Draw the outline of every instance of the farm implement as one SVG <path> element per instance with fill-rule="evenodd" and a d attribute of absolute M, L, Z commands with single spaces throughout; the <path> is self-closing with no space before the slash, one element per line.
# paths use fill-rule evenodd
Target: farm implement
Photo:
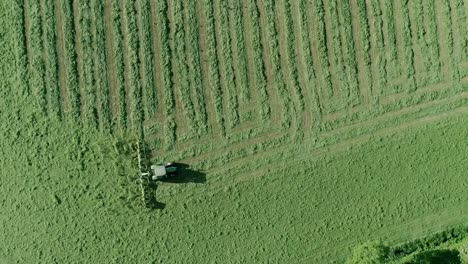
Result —
<path fill-rule="evenodd" d="M 167 179 L 173 177 L 177 174 L 177 166 L 173 163 L 165 163 L 164 165 L 156 164 L 151 165 L 150 160 L 143 141 L 139 140 L 137 143 L 137 152 L 139 172 L 139 182 L 144 206 L 148 208 L 152 208 L 155 203 L 155 199 L 152 193 L 152 190 L 155 185 L 155 181 Z"/>

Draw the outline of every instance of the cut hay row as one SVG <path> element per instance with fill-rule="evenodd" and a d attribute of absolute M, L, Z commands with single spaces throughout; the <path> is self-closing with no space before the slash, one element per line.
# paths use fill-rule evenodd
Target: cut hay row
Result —
<path fill-rule="evenodd" d="M 317 83 L 316 79 L 317 77 L 313 65 L 314 63 L 312 59 L 312 45 L 311 45 L 309 32 L 308 30 L 311 24 L 307 15 L 307 4 L 306 0 L 299 0 L 298 7 L 299 20 L 300 28 L 301 49 L 304 65 L 305 76 L 307 88 L 311 95 L 311 109 L 308 111 L 311 111 L 311 116 L 312 120 L 311 124 L 314 129 L 318 128 L 317 124 L 321 123 L 321 117 L 322 115 L 320 105 L 320 100 L 317 91 Z"/>
<path fill-rule="evenodd" d="M 252 58 L 254 67 L 255 85 L 257 92 L 257 104 L 259 107 L 260 120 L 264 122 L 271 119 L 271 111 L 269 99 L 269 95 L 267 93 L 267 80 L 265 74 L 265 67 L 263 59 L 263 48 L 261 38 L 260 27 L 260 23 L 259 21 L 260 17 L 259 13 L 258 8 L 254 0 L 249 0 L 248 5 L 248 10 L 249 18 L 251 22 L 250 26 L 251 32 L 246 33 L 251 35 L 252 41 L 253 58 Z"/>
<path fill-rule="evenodd" d="M 125 84 L 124 73 L 125 66 L 124 65 L 124 59 L 123 36 L 121 22 L 121 12 L 120 8 L 119 1 L 111 1 L 112 5 L 112 10 L 111 14 L 112 18 L 113 47 L 114 55 L 113 53 L 114 65 L 115 75 L 116 87 L 115 87 L 118 105 L 118 109 L 117 122 L 119 129 L 122 131 L 126 130 L 128 125 L 127 118 L 127 109 Z"/>
<path fill-rule="evenodd" d="M 138 0 L 139 7 L 138 12 L 138 20 L 140 36 L 140 50 L 139 55 L 141 59 L 141 72 L 140 74 L 142 82 L 141 82 L 144 100 L 145 119 L 150 119 L 155 115 L 158 108 L 156 94 L 156 90 L 154 78 L 153 52 L 152 45 L 152 33 L 150 12 L 151 8 L 150 0 Z"/>
<path fill-rule="evenodd" d="M 172 73 L 171 56 L 172 52 L 170 47 L 169 38 L 169 31 L 168 8 L 166 0 L 157 0 L 157 15 L 156 20 L 157 27 L 156 31 L 158 32 L 160 43 L 160 56 L 159 61 L 162 72 L 162 85 L 164 108 L 164 116 L 165 120 L 164 127 L 164 142 L 166 149 L 170 148 L 176 142 L 176 134 L 175 129 L 176 129 L 174 109 L 175 101 L 174 103 L 172 85 Z"/>
<path fill-rule="evenodd" d="M 131 0 L 125 0 L 123 9 L 124 13 L 124 33 L 126 36 L 124 45 L 125 53 L 127 57 L 126 78 L 127 78 L 126 82 L 129 87 L 127 87 L 129 104 L 128 106 L 130 118 L 131 129 L 136 132 L 141 132 L 144 116 L 142 92 L 139 69 L 139 58 L 138 54 L 139 48 L 139 38 L 137 22 L 137 15 L 135 1 Z"/>
<path fill-rule="evenodd" d="M 314 33 L 315 33 L 313 37 L 316 41 L 317 51 L 318 55 L 321 74 L 320 78 L 322 79 L 322 86 L 320 90 L 321 92 L 320 94 L 325 96 L 327 98 L 331 97 L 333 92 L 331 88 L 332 86 L 331 74 L 329 68 L 329 58 L 327 50 L 327 44 L 326 35 L 327 33 L 325 25 L 325 11 L 324 6 L 322 0 L 313 1 L 313 20 L 311 25 L 314 25 Z M 357 2 L 363 2 L 362 0 Z"/>
<path fill-rule="evenodd" d="M 188 68 L 186 56 L 186 51 L 184 15 L 184 7 L 182 1 L 175 1 L 172 5 L 172 10 L 173 22 L 171 26 L 171 38 L 174 42 L 173 47 L 174 62 L 177 69 L 175 76 L 178 82 L 178 87 L 176 87 L 178 97 L 182 106 L 182 112 L 186 122 L 188 131 L 186 131 L 188 138 L 192 137 L 196 134 L 195 111 L 190 95 L 189 69 Z"/>
<path fill-rule="evenodd" d="M 30 40 L 29 45 L 30 63 L 29 67 L 30 73 L 30 90 L 32 91 L 32 95 L 36 98 L 37 106 L 39 111 L 45 113 L 47 108 L 47 92 L 45 84 L 45 73 L 46 67 L 43 54 L 44 50 L 43 41 L 43 34 L 40 1 L 28 1 L 28 17 L 30 22 L 29 25 L 30 26 L 29 30 L 30 34 L 29 39 Z"/>
<path fill-rule="evenodd" d="M 219 72 L 219 64 L 216 50 L 217 42 L 215 35 L 215 25 L 213 3 L 211 0 L 203 0 L 203 6 L 205 21 L 206 31 L 207 33 L 206 38 L 207 50 L 208 58 L 209 78 L 215 109 L 215 115 L 218 127 L 221 135 L 223 138 L 226 134 L 224 113 L 223 106 L 223 93 L 221 89 L 220 79 Z"/>
<path fill-rule="evenodd" d="M 303 89 L 299 82 L 299 76 L 297 62 L 297 55 L 295 52 L 295 42 L 296 44 L 295 30 L 292 17 L 291 9 L 291 5 L 289 1 L 282 1 L 283 3 L 285 21 L 284 22 L 285 27 L 286 43 L 288 68 L 289 72 L 289 77 L 291 80 L 293 89 L 296 99 L 298 103 L 298 110 L 303 112 L 305 107 Z"/>
<path fill-rule="evenodd" d="M 264 0 L 265 5 L 266 33 L 270 50 L 270 57 L 271 61 L 274 86 L 280 99 L 282 103 L 282 117 L 281 126 L 284 128 L 288 128 L 291 126 L 292 122 L 291 118 L 294 111 L 290 96 L 287 90 L 286 86 L 282 72 L 282 68 L 279 50 L 279 46 L 278 41 L 276 37 L 278 35 L 275 23 L 275 14 L 274 10 L 275 6 L 272 0 Z"/>
<path fill-rule="evenodd" d="M 233 18 L 231 22 L 231 26 L 233 30 L 233 54 L 234 60 L 237 66 L 235 67 L 236 75 L 236 81 L 239 92 L 239 104 L 247 104 L 250 100 L 250 84 L 248 79 L 247 64 L 247 57 L 246 46 L 243 29 L 245 28 L 244 22 L 243 9 L 243 4 L 241 0 L 231 0 L 230 5 L 231 5 L 232 15 Z"/>
<path fill-rule="evenodd" d="M 42 9 L 44 20 L 44 47 L 46 63 L 46 83 L 48 98 L 48 104 L 49 116 L 61 119 L 62 111 L 60 93 L 58 81 L 58 67 L 57 46 L 55 26 L 56 24 L 56 18 L 54 0 L 45 0 Z"/>
<path fill-rule="evenodd" d="M 104 24 L 104 4 L 99 0 L 92 0 L 92 14 L 95 20 L 93 31 L 95 45 L 94 56 L 95 65 L 94 69 L 96 82 L 95 83 L 97 91 L 98 105 L 97 110 L 98 108 L 99 129 L 104 132 L 110 133 L 113 130 L 111 116 L 110 94 L 109 79 L 109 75 L 106 57 L 106 44 Z"/>
<path fill-rule="evenodd" d="M 342 47 L 343 51 L 344 73 L 346 77 L 346 83 L 348 84 L 347 101 L 349 106 L 357 105 L 360 101 L 360 92 L 358 80 L 357 67 L 356 53 L 353 35 L 352 20 L 351 14 L 351 9 L 349 1 L 341 1 L 341 6 L 337 9 L 339 10 L 341 19 L 342 19 L 340 29 L 342 31 L 343 39 Z"/>
<path fill-rule="evenodd" d="M 384 31 L 386 31 L 386 42 L 385 44 L 387 52 L 387 56 L 386 58 L 387 64 L 386 73 L 387 73 L 386 80 L 390 81 L 399 77 L 401 73 L 398 58 L 398 51 L 396 34 L 396 30 L 394 9 L 394 5 L 393 1 L 383 1 L 382 14 L 384 18 L 383 26 L 384 24 Z"/>
<path fill-rule="evenodd" d="M 424 2 L 423 7 L 425 20 L 428 26 L 425 30 L 425 35 L 427 47 L 425 54 L 428 58 L 428 66 L 427 73 L 433 78 L 429 82 L 429 84 L 436 83 L 440 81 L 440 75 L 439 77 L 440 69 L 440 62 L 439 49 L 437 39 L 437 25 L 435 17 L 435 6 L 433 1 L 427 1 L 429 2 Z"/>
<path fill-rule="evenodd" d="M 62 1 L 62 7 L 63 27 L 61 30 L 63 33 L 65 55 L 66 75 L 66 83 L 68 95 L 69 96 L 70 108 L 69 114 L 71 119 L 76 121 L 79 120 L 81 115 L 80 110 L 81 99 L 80 96 L 78 82 L 78 76 L 77 61 L 75 49 L 75 32 L 74 15 L 71 0 Z"/>
<path fill-rule="evenodd" d="M 12 10 L 14 15 L 15 13 L 16 19 L 12 21 L 17 23 L 11 30 L 15 30 L 12 33 L 15 38 L 16 46 L 15 53 L 17 70 L 14 81 L 18 88 L 17 92 L 20 94 L 30 94 L 29 80 L 28 61 L 27 31 L 26 24 L 26 17 L 27 13 L 25 9 L 25 0 L 15 0 L 12 4 Z"/>
<path fill-rule="evenodd" d="M 451 7 L 449 2 L 443 1 L 445 2 L 436 2 L 436 12 L 439 13 L 435 16 L 441 21 L 438 23 L 439 33 L 439 40 L 443 42 L 441 44 L 447 50 L 443 51 L 447 54 L 441 56 L 442 63 L 446 63 L 446 67 L 445 71 L 446 77 L 450 80 L 458 80 L 459 78 L 458 67 L 455 66 L 454 42 L 454 38 L 452 28 L 452 24 Z"/>
<path fill-rule="evenodd" d="M 91 16 L 90 1 L 79 1 L 79 13 L 78 17 L 80 30 L 79 39 L 82 58 L 77 58 L 82 61 L 80 70 L 84 88 L 82 96 L 83 122 L 90 127 L 98 127 L 96 103 L 96 89 L 94 84 L 93 69 L 94 62 L 93 57 L 93 41 L 91 31 L 92 26 L 91 23 Z"/>
<path fill-rule="evenodd" d="M 468 8 L 468 4 L 463 0 L 454 0 L 452 9 L 454 9 L 456 14 L 457 19 L 458 31 L 460 39 L 456 44 L 459 45 L 457 54 L 460 54 L 459 59 L 460 62 L 464 62 L 468 61 L 468 20 L 467 16 Z"/>
<path fill-rule="evenodd" d="M 378 90 L 379 94 L 384 93 L 382 88 L 386 87 L 386 65 L 385 48 L 384 37 L 382 27 L 383 27 L 383 23 L 381 11 L 379 3 L 375 1 L 371 1 L 369 9 L 370 22 L 371 40 L 371 46 L 373 50 L 373 54 L 376 54 L 372 57 L 373 63 L 373 70 L 372 74 L 373 80 L 373 84 Z"/>
<path fill-rule="evenodd" d="M 399 12 L 395 15 L 401 19 L 401 28 L 397 29 L 402 35 L 402 48 L 403 46 L 402 55 L 403 61 L 399 62 L 402 66 L 402 76 L 406 79 L 405 84 L 406 91 L 409 92 L 416 90 L 416 86 L 415 82 L 414 77 L 415 72 L 413 59 L 414 55 L 412 47 L 411 23 L 410 20 L 408 6 L 408 0 L 400 0 L 396 2 L 395 6 L 399 8 Z M 377 83 L 373 83 L 373 85 L 377 85 Z"/>
<path fill-rule="evenodd" d="M 221 47 L 218 53 L 220 60 L 220 71 L 225 74 L 221 74 L 224 86 L 224 90 L 227 94 L 227 108 L 225 112 L 227 122 L 227 128 L 231 129 L 239 124 L 239 105 L 237 97 L 237 92 L 235 84 L 234 68 L 232 63 L 233 57 L 231 46 L 231 39 L 229 25 L 228 0 L 219 0 L 219 2 L 215 3 L 216 8 L 215 13 L 218 17 L 216 27 L 218 34 L 216 35 L 220 36 L 219 45 Z"/>
<path fill-rule="evenodd" d="M 328 23 L 325 23 L 327 32 L 327 40 L 329 48 L 328 52 L 330 61 L 329 67 L 331 70 L 333 81 L 332 86 L 327 88 L 330 92 L 331 97 L 341 98 L 339 99 L 345 98 L 349 91 L 349 86 L 345 74 L 345 68 L 341 59 L 345 56 L 342 51 L 340 25 L 339 21 L 340 15 L 338 12 L 337 0 L 324 1 L 325 13 L 325 18 Z M 332 112 L 336 111 L 335 107 L 332 107 L 330 111 Z M 340 101 L 340 106 L 343 105 Z"/>
<path fill-rule="evenodd" d="M 188 60 L 187 61 L 190 71 L 192 91 L 194 96 L 194 106 L 195 110 L 197 131 L 198 135 L 205 135 L 208 131 L 208 119 L 205 101 L 204 89 L 200 55 L 199 38 L 199 23 L 196 12 L 196 1 L 187 1 L 185 4 L 185 18 L 187 27 L 188 43 L 186 48 Z"/>

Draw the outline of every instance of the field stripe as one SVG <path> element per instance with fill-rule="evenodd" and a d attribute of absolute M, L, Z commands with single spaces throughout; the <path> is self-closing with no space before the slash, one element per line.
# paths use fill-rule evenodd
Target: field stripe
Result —
<path fill-rule="evenodd" d="M 208 117 L 205 102 L 206 98 L 204 91 L 203 79 L 201 66 L 200 41 L 199 20 L 197 14 L 197 7 L 195 1 L 187 1 L 186 3 L 185 24 L 187 28 L 188 42 L 187 50 L 188 64 L 190 71 L 192 91 L 192 96 L 194 99 L 194 103 L 197 131 L 198 135 L 203 135 L 208 133 Z"/>
<path fill-rule="evenodd" d="M 160 52 L 159 64 L 162 71 L 162 89 L 164 105 L 164 116 L 165 120 L 163 128 L 164 130 L 164 140 L 165 148 L 168 149 L 175 143 L 176 137 L 175 130 L 176 126 L 175 121 L 174 104 L 174 100 L 172 87 L 173 83 L 171 78 L 172 74 L 172 67 L 171 56 L 172 52 L 169 41 L 169 29 L 168 8 L 166 0 L 158 0 L 157 3 L 156 10 L 157 28 Z"/>
<path fill-rule="evenodd" d="M 414 76 L 415 72 L 413 59 L 414 55 L 412 47 L 412 41 L 411 24 L 410 20 L 407 0 L 398 0 L 395 4 L 395 16 L 399 19 L 397 24 L 396 31 L 399 32 L 401 39 L 401 58 L 400 65 L 402 65 L 402 72 L 404 80 L 404 88 L 408 93 L 412 92 L 416 90 L 416 86 Z"/>
<path fill-rule="evenodd" d="M 450 10 L 450 6 L 448 2 L 435 1 L 436 18 L 438 26 L 438 37 L 440 49 L 440 58 L 443 76 L 444 80 L 454 80 L 458 79 L 458 68 L 454 64 L 453 51 L 454 47 L 453 38 L 453 34 L 451 30 L 452 20 Z"/>
<path fill-rule="evenodd" d="M 232 11 L 229 13 L 230 29 L 230 33 L 233 40 L 232 44 L 233 64 L 238 66 L 234 68 L 236 79 L 236 85 L 239 92 L 239 103 L 241 106 L 248 103 L 250 100 L 250 90 L 249 86 L 252 85 L 249 81 L 247 69 L 247 62 L 246 41 L 244 37 L 244 30 L 245 26 L 243 12 L 242 8 L 244 7 L 241 0 L 230 0 L 228 3 Z M 242 107 L 238 110 L 242 111 Z"/>
<path fill-rule="evenodd" d="M 109 80 L 110 74 L 108 64 L 106 51 L 108 39 L 112 37 L 105 30 L 106 25 L 104 21 L 104 3 L 100 0 L 92 0 L 92 14 L 94 27 L 93 28 L 93 38 L 95 43 L 94 58 L 95 64 L 94 73 L 94 77 L 96 81 L 97 96 L 99 127 L 102 132 L 110 133 L 113 129 L 112 124 L 111 101 L 111 97 L 109 84 L 110 84 Z"/>
<path fill-rule="evenodd" d="M 69 113 L 70 119 L 76 121 L 80 120 L 81 114 L 80 110 L 81 98 L 79 90 L 78 78 L 77 55 L 75 48 L 76 44 L 75 39 L 75 28 L 73 8 L 72 4 L 72 0 L 61 0 L 62 14 L 63 22 L 61 30 L 62 34 L 64 34 L 64 53 L 66 57 L 65 61 L 66 69 L 66 86 L 69 100 L 70 104 L 70 109 Z"/>
<path fill-rule="evenodd" d="M 42 15 L 44 24 L 43 33 L 44 47 L 46 64 L 45 65 L 45 76 L 46 81 L 45 84 L 47 88 L 48 114 L 51 118 L 61 119 L 62 110 L 60 96 L 58 81 L 58 69 L 57 46 L 55 26 L 56 22 L 55 7 L 54 0 L 42 0 L 41 3 Z"/>
<path fill-rule="evenodd" d="M 213 15 L 214 11 L 213 7 L 213 3 L 210 1 L 204 1 L 203 6 L 205 23 L 206 33 L 206 46 L 208 58 L 208 71 L 210 83 L 211 91 L 211 96 L 212 94 L 215 110 L 215 115 L 219 131 L 221 136 L 225 137 L 226 133 L 225 128 L 225 123 L 223 105 L 223 94 L 221 88 L 219 72 L 219 63 L 218 58 L 216 54 L 216 50 L 217 42 L 215 34 L 215 23 Z"/>
<path fill-rule="evenodd" d="M 175 94 L 176 98 L 176 108 L 178 103 L 182 109 L 180 119 L 185 119 L 184 123 L 187 129 L 185 137 L 193 138 L 196 134 L 195 112 L 191 96 L 191 92 L 189 78 L 189 71 L 187 63 L 186 48 L 186 36 L 185 31 L 186 29 L 184 19 L 184 4 L 180 1 L 176 1 L 171 4 L 171 14 L 172 20 L 171 33 L 171 37 L 173 41 L 173 47 L 174 55 L 173 59 L 174 75 L 174 81 L 176 92 Z"/>
<path fill-rule="evenodd" d="M 79 28 L 77 31 L 76 38 L 78 43 L 77 47 L 77 57 L 79 68 L 79 72 L 81 83 L 80 87 L 81 87 L 82 104 L 83 122 L 90 127 L 97 128 L 97 120 L 96 97 L 95 81 L 93 77 L 93 68 L 94 64 L 93 55 L 93 47 L 92 49 L 93 41 L 91 31 L 92 26 L 91 23 L 91 19 L 90 0 L 83 0 L 75 5 L 75 10 L 78 15 L 76 23 L 78 24 Z"/>
<path fill-rule="evenodd" d="M 227 4 L 227 0 L 214 0 L 214 17 L 220 18 L 215 20 L 215 29 L 216 39 L 219 40 L 217 47 L 217 52 L 219 60 L 220 72 L 220 81 L 224 96 L 225 99 L 224 114 L 227 118 L 227 129 L 231 129 L 239 124 L 239 107 L 237 95 L 233 65 L 233 56 L 231 46 L 231 39 L 229 27 L 229 17 Z"/>
<path fill-rule="evenodd" d="M 274 86 L 282 108 L 281 115 L 281 126 L 284 128 L 291 128 L 293 124 L 293 120 L 290 119 L 293 117 L 294 110 L 284 79 L 282 71 L 280 54 L 278 41 L 276 37 L 278 33 L 275 22 L 275 17 L 274 4 L 272 0 L 262 0 L 263 6 L 258 9 L 264 11 L 259 13 L 264 17 L 265 21 L 266 42 L 269 47 L 269 56 L 272 70 L 271 70 L 273 85 Z"/>
<path fill-rule="evenodd" d="M 28 7 L 29 27 L 30 39 L 29 43 L 30 57 L 30 89 L 36 101 L 36 107 L 41 113 L 45 113 L 47 108 L 47 91 L 45 85 L 45 62 L 43 56 L 44 47 L 42 38 L 43 32 L 42 27 L 41 10 L 40 1 L 28 1 Z"/>
<path fill-rule="evenodd" d="M 272 85 L 271 68 L 267 53 L 268 49 L 266 43 L 266 37 L 261 33 L 264 32 L 265 24 L 261 18 L 258 6 L 255 0 L 249 0 L 246 13 L 244 13 L 246 29 L 246 42 L 252 44 L 252 49 L 247 49 L 248 65 L 248 72 L 252 72 L 253 74 L 250 84 L 252 97 L 251 102 L 255 102 L 257 105 L 259 113 L 259 120 L 264 122 L 272 118 L 273 122 L 280 119 L 279 114 L 282 108 L 273 101 L 275 97 L 269 89 Z M 256 89 L 251 90 L 256 87 Z"/>
<path fill-rule="evenodd" d="M 299 42 L 300 43 L 298 52 L 299 56 L 299 64 L 302 69 L 301 71 L 304 76 L 304 82 L 306 98 L 309 99 L 305 102 L 310 106 L 306 109 L 306 113 L 310 111 L 310 116 L 307 117 L 305 128 L 310 129 L 317 133 L 321 122 L 322 112 L 320 105 L 320 100 L 317 93 L 317 84 L 312 52 L 312 46 L 310 42 L 309 28 L 310 24 L 307 13 L 307 5 L 306 0 L 300 0 L 295 6 L 295 10 L 293 10 L 293 16 L 298 18 L 298 24 L 297 28 L 301 35 Z M 310 125 L 306 125 L 308 121 Z"/>
<path fill-rule="evenodd" d="M 139 54 L 141 63 L 140 64 L 140 81 L 142 86 L 143 98 L 143 105 L 145 113 L 145 120 L 153 117 L 157 111 L 157 99 L 155 91 L 154 70 L 153 60 L 154 56 L 152 41 L 152 32 L 150 13 L 151 8 L 150 4 L 150 0 L 140 0 L 135 3 L 138 5 L 138 18 L 140 41 L 140 49 Z"/>
<path fill-rule="evenodd" d="M 143 122 L 144 116 L 141 81 L 140 83 L 139 62 L 139 30 L 137 22 L 136 2 L 132 0 L 125 0 L 123 4 L 123 20 L 124 29 L 123 27 L 124 37 L 124 54 L 126 55 L 124 58 L 126 68 L 125 72 L 127 96 L 130 121 L 132 131 L 137 132 L 139 135 L 143 130 Z"/>
<path fill-rule="evenodd" d="M 126 131 L 128 123 L 127 118 L 127 108 L 126 95 L 124 73 L 124 61 L 123 40 L 123 36 L 121 22 L 121 8 L 118 0 L 113 1 L 109 0 L 112 5 L 111 7 L 112 35 L 113 51 L 112 58 L 114 58 L 114 63 L 109 65 L 114 65 L 113 69 L 114 71 L 116 84 L 115 88 L 117 100 L 117 120 L 118 128 L 122 131 Z"/>
<path fill-rule="evenodd" d="M 64 35 L 62 30 L 64 26 L 62 8 L 62 4 L 60 0 L 54 0 L 54 9 L 56 20 L 55 26 L 57 45 L 58 74 L 59 82 L 58 80 L 59 92 L 59 98 L 61 106 L 61 119 L 69 118 L 71 105 L 70 104 L 70 100 L 67 89 L 67 80 L 66 73 L 67 75 L 66 63 L 65 44 Z"/>

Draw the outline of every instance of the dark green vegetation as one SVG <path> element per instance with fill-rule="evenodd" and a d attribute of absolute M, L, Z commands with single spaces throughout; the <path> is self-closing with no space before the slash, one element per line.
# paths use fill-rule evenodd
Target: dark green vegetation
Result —
<path fill-rule="evenodd" d="M 435 233 L 423 238 L 419 238 L 402 244 L 390 246 L 386 245 L 381 242 L 368 242 L 357 246 L 352 250 L 352 255 L 348 257 L 346 263 L 351 264 L 359 264 L 372 263 L 377 264 L 381 263 L 392 264 L 435 264 L 442 263 L 451 264 L 468 263 L 468 227 L 463 225 L 449 228 L 443 231 Z"/>
<path fill-rule="evenodd" d="M 468 109 L 467 2 L 462 0 L 438 1 L 427 5 L 420 1 L 351 1 L 205 0 L 201 1 L 95 0 L 0 1 L 1 107 L 0 188 L 0 260 L 21 263 L 312 263 L 343 262 L 357 243 L 381 239 L 395 245 L 466 221 L 468 152 Z M 159 210 L 148 210 L 142 207 L 132 144 L 141 134 L 151 149 L 154 163 L 175 160 L 189 165 L 196 174 L 171 182 L 161 182 L 155 191 Z M 418 259 L 455 257 L 450 248 L 418 252 Z"/>

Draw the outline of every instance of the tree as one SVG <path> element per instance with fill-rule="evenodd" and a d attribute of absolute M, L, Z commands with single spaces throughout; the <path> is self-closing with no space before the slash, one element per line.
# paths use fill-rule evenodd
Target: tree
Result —
<path fill-rule="evenodd" d="M 387 256 L 389 252 L 389 248 L 380 242 L 368 242 L 363 244 L 359 245 L 354 248 L 351 256 L 347 259 L 346 264 L 379 264 L 384 263 Z"/>

